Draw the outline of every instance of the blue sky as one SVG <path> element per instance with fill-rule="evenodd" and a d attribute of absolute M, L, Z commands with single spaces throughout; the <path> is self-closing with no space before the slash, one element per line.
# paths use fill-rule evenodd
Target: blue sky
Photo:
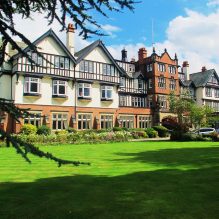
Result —
<path fill-rule="evenodd" d="M 177 53 L 179 60 L 179 64 L 186 60 L 190 63 L 191 72 L 198 72 L 204 66 L 209 69 L 214 68 L 219 72 L 219 0 L 142 0 L 141 3 L 135 5 L 134 14 L 130 11 L 126 10 L 122 13 L 108 13 L 109 18 L 105 18 L 94 12 L 94 17 L 101 25 L 103 30 L 110 35 L 101 38 L 113 56 L 118 60 L 121 56 L 121 50 L 125 47 L 128 52 L 128 58 L 138 58 L 137 52 L 139 48 L 146 47 L 149 54 L 152 50 L 152 19 L 154 22 L 154 38 L 156 51 L 159 55 L 166 48 L 171 56 Z M 14 18 L 18 30 L 25 34 L 30 40 L 34 40 L 50 28 L 52 28 L 65 44 L 66 32 L 59 32 L 61 26 L 55 21 L 49 28 L 43 14 L 32 14 L 32 20 L 24 20 L 18 16 Z M 95 40 L 101 37 L 94 36 L 91 39 L 85 40 L 78 36 L 78 30 L 75 37 L 75 43 L 76 51 L 88 45 Z M 72 22 L 69 18 L 66 22 Z"/>
<path fill-rule="evenodd" d="M 215 7 L 207 7 L 208 0 L 145 0 L 140 3 L 135 5 L 135 10 L 133 14 L 130 10 L 125 10 L 124 13 L 109 13 L 109 19 L 103 17 L 96 14 L 100 23 L 104 25 L 110 24 L 119 28 L 113 36 L 105 37 L 101 37 L 107 45 L 124 43 L 137 42 L 144 42 L 147 46 L 151 45 L 152 41 L 152 19 L 154 24 L 154 41 L 159 42 L 164 41 L 166 37 L 166 30 L 171 20 L 178 16 L 186 16 L 185 8 L 192 10 L 201 12 L 205 14 L 211 13 L 211 11 L 215 10 Z M 93 37 L 96 39 L 97 37 Z"/>

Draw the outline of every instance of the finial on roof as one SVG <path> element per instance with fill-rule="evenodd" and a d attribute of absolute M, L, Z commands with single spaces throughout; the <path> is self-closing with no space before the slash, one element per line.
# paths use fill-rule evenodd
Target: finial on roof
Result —
<path fill-rule="evenodd" d="M 154 46 L 153 49 L 153 53 L 156 53 L 155 48 Z"/>
<path fill-rule="evenodd" d="M 165 47 L 164 52 L 167 52 L 167 49 Z"/>
<path fill-rule="evenodd" d="M 175 60 L 178 60 L 177 54 L 175 52 Z"/>

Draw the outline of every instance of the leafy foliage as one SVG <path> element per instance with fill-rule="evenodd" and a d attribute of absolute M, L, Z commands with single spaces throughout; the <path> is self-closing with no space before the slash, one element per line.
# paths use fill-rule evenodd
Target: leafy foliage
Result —
<path fill-rule="evenodd" d="M 37 127 L 31 124 L 24 124 L 21 128 L 21 133 L 28 135 L 31 134 L 36 134 L 37 132 Z"/>
<path fill-rule="evenodd" d="M 54 1 L 46 0 L 24 1 L 10 0 L 4 0 L 0 5 L 0 32 L 2 36 L 2 44 L 0 48 L 0 65 L 3 63 L 5 55 L 10 55 L 6 53 L 6 47 L 9 42 L 13 47 L 15 49 L 30 60 L 32 59 L 22 50 L 18 44 L 11 36 L 16 36 L 20 38 L 25 44 L 29 46 L 31 50 L 37 52 L 37 48 L 20 32 L 16 30 L 15 26 L 14 15 L 19 14 L 25 19 L 30 18 L 32 13 L 40 13 L 45 14 L 45 17 L 48 21 L 48 25 L 52 24 L 55 20 L 59 22 L 62 31 L 66 29 L 66 17 L 70 17 L 75 26 L 80 29 L 79 35 L 82 35 L 84 39 L 88 38 L 92 34 L 101 35 L 105 35 L 99 31 L 101 29 L 101 25 L 97 22 L 93 16 L 94 11 L 100 14 L 105 17 L 107 17 L 107 13 L 104 11 L 114 11 L 119 12 L 127 8 L 132 11 L 136 2 L 132 0 L 116 0 L 112 1 L 108 0 L 90 0 L 86 1 L 76 0 L 52 0 Z"/>

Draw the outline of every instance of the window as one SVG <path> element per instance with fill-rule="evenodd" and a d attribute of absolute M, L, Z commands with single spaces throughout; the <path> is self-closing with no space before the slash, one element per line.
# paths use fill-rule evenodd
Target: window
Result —
<path fill-rule="evenodd" d="M 138 89 L 143 90 L 144 86 L 143 85 L 143 80 L 139 79 L 138 82 Z"/>
<path fill-rule="evenodd" d="M 39 94 L 40 92 L 40 79 L 38 78 L 29 77 L 25 77 L 24 88 L 24 93 L 35 94 Z"/>
<path fill-rule="evenodd" d="M 152 70 L 152 64 L 148 64 L 150 65 L 146 65 L 146 70 L 147 72 L 151 72 Z"/>
<path fill-rule="evenodd" d="M 169 72 L 169 73 L 174 74 L 176 74 L 176 67 L 174 66 L 170 66 L 171 65 L 168 66 Z"/>
<path fill-rule="evenodd" d="M 163 77 L 158 77 L 158 87 L 161 88 L 165 89 L 166 87 L 166 79 Z"/>
<path fill-rule="evenodd" d="M 145 98 L 137 97 L 132 97 L 132 107 L 145 107 Z"/>
<path fill-rule="evenodd" d="M 127 106 L 127 96 L 119 96 L 119 105 L 122 106 Z"/>
<path fill-rule="evenodd" d="M 153 107 L 153 97 L 152 96 L 148 96 L 148 107 L 151 108 Z"/>
<path fill-rule="evenodd" d="M 215 98 L 219 98 L 219 89 L 215 89 Z"/>
<path fill-rule="evenodd" d="M 208 97 L 212 97 L 212 89 L 210 88 L 206 88 L 206 96 Z"/>
<path fill-rule="evenodd" d="M 94 73 L 94 62 L 85 60 L 84 60 L 80 62 L 80 66 L 78 67 L 80 67 L 80 71 L 85 72 Z"/>
<path fill-rule="evenodd" d="M 90 129 L 92 128 L 92 115 L 90 114 L 78 114 L 78 128 L 79 130 Z"/>
<path fill-rule="evenodd" d="M 41 126 L 41 120 L 42 122 L 41 113 L 37 112 L 28 112 L 32 114 L 28 116 L 29 117 L 24 118 L 24 124 L 31 124 L 36 126 L 37 127 Z"/>
<path fill-rule="evenodd" d="M 149 90 L 150 89 L 153 87 L 152 81 L 151 77 L 148 81 Z"/>
<path fill-rule="evenodd" d="M 27 54 L 31 56 L 33 61 L 37 64 L 41 66 L 43 65 L 43 60 L 42 56 L 40 56 L 36 53 L 33 52 L 32 55 L 29 53 Z M 28 63 L 31 63 L 29 61 L 28 59 Z"/>
<path fill-rule="evenodd" d="M 113 127 L 113 115 L 101 115 L 101 129 L 109 129 Z"/>
<path fill-rule="evenodd" d="M 170 90 L 175 90 L 176 88 L 176 80 L 172 79 L 170 79 Z"/>
<path fill-rule="evenodd" d="M 91 96 L 91 84 L 85 83 L 79 83 L 78 86 L 78 97 L 86 98 L 90 98 Z"/>
<path fill-rule="evenodd" d="M 127 128 L 134 128 L 134 116 L 120 116 L 119 119 L 121 123 L 121 126 Z"/>
<path fill-rule="evenodd" d="M 104 99 L 112 99 L 112 93 L 113 87 L 111 86 L 102 86 L 101 89 L 101 98 Z"/>
<path fill-rule="evenodd" d="M 209 81 L 209 83 L 218 84 L 218 82 L 215 76 L 213 75 L 212 75 Z"/>
<path fill-rule="evenodd" d="M 67 82 L 65 81 L 57 80 L 53 80 L 53 95 L 67 95 Z"/>
<path fill-rule="evenodd" d="M 213 102 L 213 107 L 216 112 L 218 112 L 219 110 L 219 102 Z"/>
<path fill-rule="evenodd" d="M 70 65 L 69 58 L 65 57 L 55 56 L 54 58 L 55 68 L 65 69 L 69 69 L 70 67 Z"/>
<path fill-rule="evenodd" d="M 158 63 L 158 71 L 163 72 L 165 72 L 166 71 L 165 66 L 165 64 Z"/>
<path fill-rule="evenodd" d="M 52 116 L 52 129 L 55 130 L 63 130 L 68 128 L 67 121 L 67 114 L 65 113 L 53 113 Z"/>
<path fill-rule="evenodd" d="M 166 96 L 158 96 L 158 101 L 161 108 L 167 108 L 167 103 Z"/>
<path fill-rule="evenodd" d="M 125 87 L 125 79 L 126 78 L 122 77 L 120 79 L 120 85 L 121 87 Z"/>
<path fill-rule="evenodd" d="M 103 75 L 112 76 L 114 75 L 114 66 L 107 64 L 102 64 L 102 71 Z"/>
<path fill-rule="evenodd" d="M 152 119 L 151 116 L 139 116 L 139 122 L 138 120 L 139 124 L 139 128 L 150 128 L 152 123 L 151 122 Z"/>

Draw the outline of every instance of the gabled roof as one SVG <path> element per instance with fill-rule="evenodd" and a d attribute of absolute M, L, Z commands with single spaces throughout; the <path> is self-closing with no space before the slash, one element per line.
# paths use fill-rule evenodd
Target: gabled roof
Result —
<path fill-rule="evenodd" d="M 78 64 L 92 51 L 96 48 L 99 47 L 101 47 L 112 63 L 114 64 L 121 74 L 126 76 L 129 77 L 127 73 L 125 72 L 123 68 L 120 67 L 110 53 L 105 46 L 101 40 L 98 40 L 94 42 L 88 46 L 79 51 L 75 53 L 75 55 L 77 58 L 76 63 Z"/>
<path fill-rule="evenodd" d="M 195 86 L 194 82 L 191 80 L 182 80 L 180 79 L 179 81 L 182 86 L 187 87 L 191 86 L 191 85 Z"/>
<path fill-rule="evenodd" d="M 143 76 L 142 72 L 138 71 L 140 72 L 137 72 L 133 73 L 133 78 L 136 79 L 141 77 L 144 78 L 144 74 Z"/>
<path fill-rule="evenodd" d="M 203 72 L 201 72 L 190 74 L 190 80 L 192 80 L 197 88 L 198 87 L 206 86 L 206 85 L 210 79 L 210 77 L 214 74 L 216 77 L 218 81 L 219 79 L 219 78 L 215 70 L 213 69 L 209 69 L 211 70 L 207 70 Z"/>
<path fill-rule="evenodd" d="M 58 37 L 52 29 L 49 29 L 49 30 L 33 42 L 34 45 L 36 45 L 44 39 L 49 36 L 53 38 L 56 42 L 64 51 L 76 65 L 76 60 L 73 56 L 69 51 L 67 48 Z M 13 58 L 18 58 L 21 54 L 19 53 L 15 55 L 14 54 Z M 24 52 L 27 52 L 30 48 L 28 47 L 27 46 L 24 50 Z"/>

